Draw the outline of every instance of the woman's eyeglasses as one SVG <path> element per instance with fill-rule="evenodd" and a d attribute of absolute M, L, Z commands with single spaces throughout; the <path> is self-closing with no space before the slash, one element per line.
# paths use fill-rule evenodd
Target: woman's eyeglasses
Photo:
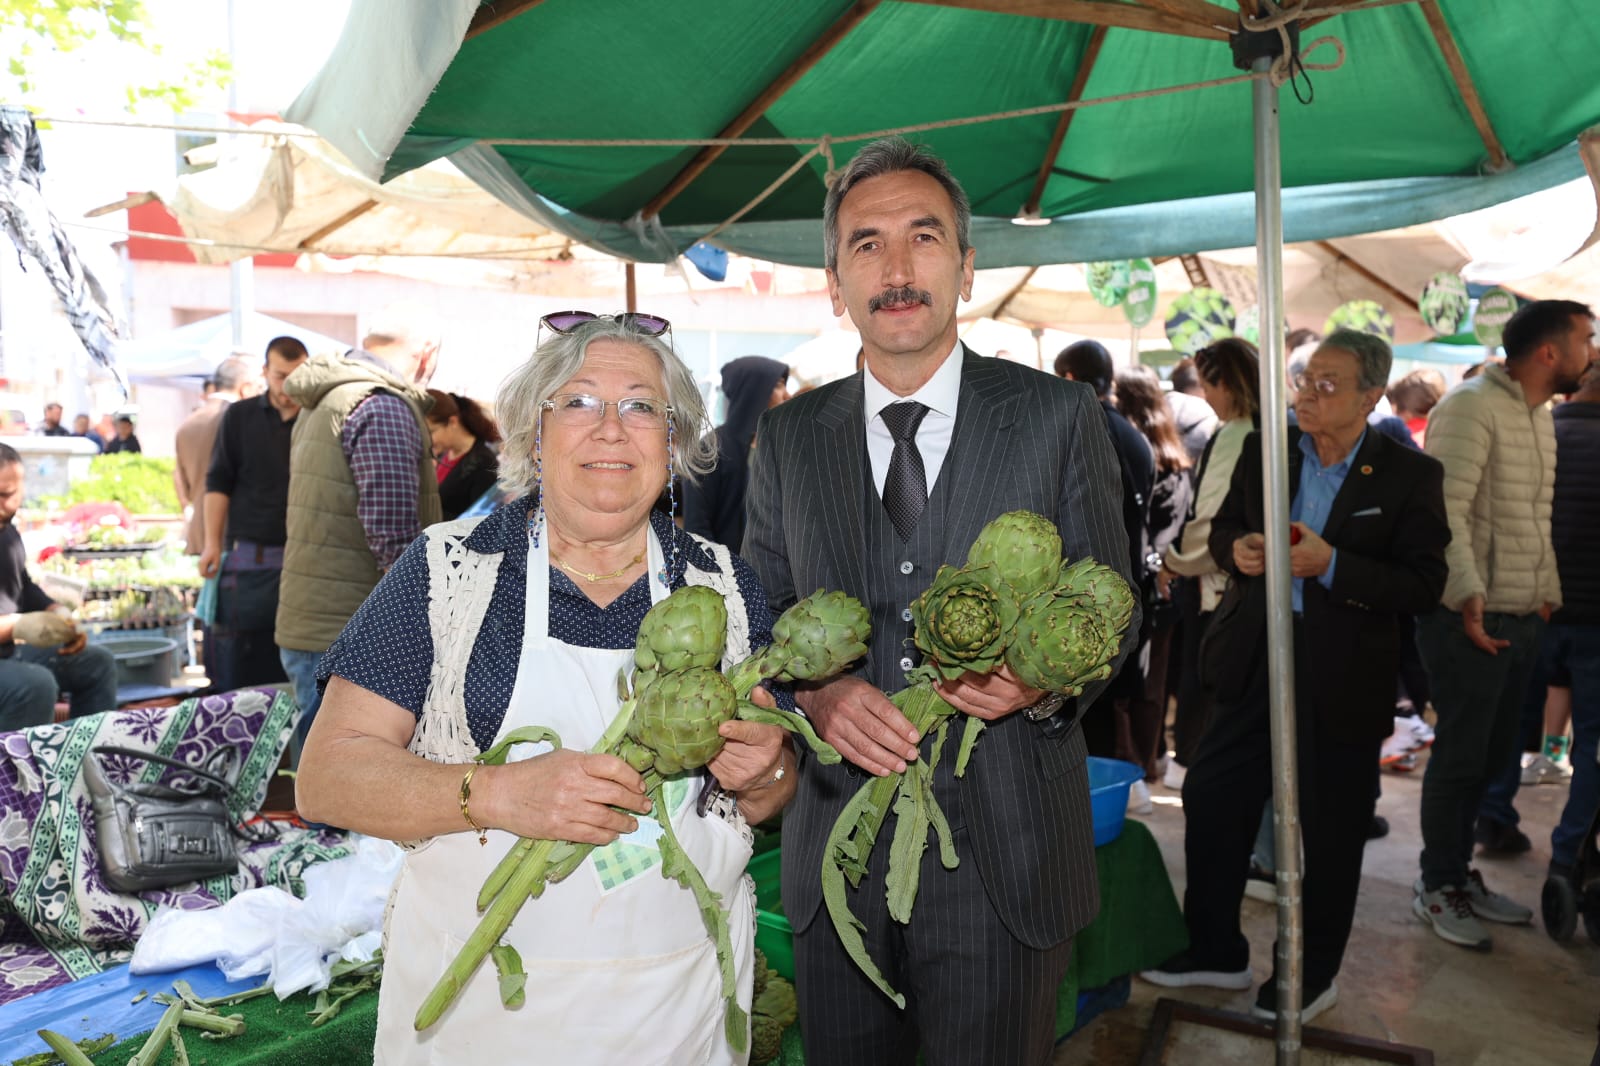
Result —
<path fill-rule="evenodd" d="M 625 427 L 648 430 L 663 429 L 674 410 L 670 405 L 655 397 L 626 397 L 612 402 L 584 393 L 562 393 L 542 402 L 541 407 L 558 424 L 578 428 L 594 427 L 603 421 L 607 407 L 615 406 L 620 421 Z"/>
<path fill-rule="evenodd" d="M 558 334 L 569 334 L 588 322 L 603 319 L 617 321 L 626 328 L 647 336 L 660 336 L 670 331 L 671 324 L 665 317 L 645 313 L 627 312 L 605 315 L 579 310 L 571 310 L 547 314 L 540 319 L 540 325 Z"/>

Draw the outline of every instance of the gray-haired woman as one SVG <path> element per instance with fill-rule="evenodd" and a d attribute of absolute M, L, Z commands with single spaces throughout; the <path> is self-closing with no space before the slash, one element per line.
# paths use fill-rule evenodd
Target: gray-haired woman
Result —
<path fill-rule="evenodd" d="M 392 898 L 375 1056 L 377 1063 L 521 1061 L 535 1039 L 540 1062 L 742 1063 L 724 1036 L 716 955 L 690 892 L 662 877 L 652 820 L 633 817 L 650 809 L 640 777 L 619 758 L 584 753 L 617 712 L 616 673 L 629 667 L 638 626 L 649 606 L 683 583 L 713 586 L 727 598 L 730 661 L 771 640 L 768 602 L 749 568 L 725 549 L 681 532 L 653 504 L 677 477 L 691 477 L 712 463 L 701 400 L 690 373 L 661 339 L 668 323 L 652 316 L 569 313 L 542 320 L 556 334 L 503 384 L 497 403 L 506 432 L 501 479 L 521 495 L 484 519 L 433 525 L 386 576 L 325 656 L 318 673 L 329 682 L 300 764 L 296 798 L 305 816 L 385 838 L 414 843 Z M 728 744 L 707 770 L 737 802 L 699 804 L 708 774 L 670 784 L 666 798 L 678 837 L 730 914 L 741 1004 L 750 1005 L 754 904 L 744 875 L 752 825 L 778 810 L 793 792 L 792 751 L 777 728 L 734 721 L 721 727 Z M 505 939 L 519 950 L 529 976 L 525 1006 L 503 1009 L 493 967 L 481 967 L 440 1021 L 423 1034 L 412 1029 L 416 1009 L 477 923 L 476 890 L 519 835 L 602 844 L 580 868 L 523 909 Z M 518 745 L 505 767 L 474 766 L 471 758 L 514 729 L 532 724 L 554 728 L 565 747 Z"/>

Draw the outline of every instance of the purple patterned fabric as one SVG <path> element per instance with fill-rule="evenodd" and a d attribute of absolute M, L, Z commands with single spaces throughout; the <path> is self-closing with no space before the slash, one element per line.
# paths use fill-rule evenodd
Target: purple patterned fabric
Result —
<path fill-rule="evenodd" d="M 103 881 L 91 805 L 79 771 L 92 746 L 113 745 L 150 751 L 201 767 L 220 749 L 232 749 L 237 757 L 236 789 L 229 807 L 241 821 L 257 813 L 295 720 L 293 698 L 271 689 L 248 689 L 191 700 L 174 707 L 109 712 L 17 732 L 0 733 L 0 1004 L 98 972 L 127 959 L 150 917 L 161 904 L 189 910 L 216 906 L 247 888 L 274 884 L 299 893 L 301 873 L 309 864 L 349 854 L 343 833 L 287 829 L 276 840 L 239 845 L 240 868 L 236 874 L 133 895 L 117 893 Z M 108 777 L 117 782 L 181 780 L 184 772 L 112 755 L 101 760 Z"/>
<path fill-rule="evenodd" d="M 378 391 L 359 403 L 347 418 L 341 434 L 341 447 L 350 466 L 358 491 L 357 511 L 369 548 L 381 570 L 388 570 L 420 532 L 418 466 L 421 460 L 423 443 L 417 421 L 408 404 L 396 396 Z"/>

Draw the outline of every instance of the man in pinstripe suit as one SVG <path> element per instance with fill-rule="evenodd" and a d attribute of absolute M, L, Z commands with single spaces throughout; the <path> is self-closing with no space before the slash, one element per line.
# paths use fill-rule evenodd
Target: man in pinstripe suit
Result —
<path fill-rule="evenodd" d="M 880 846 L 850 906 L 866 927 L 864 941 L 892 985 L 908 995 L 904 1012 L 873 987 L 844 952 L 819 897 L 824 839 L 846 801 L 871 775 L 902 771 L 922 740 L 882 693 L 904 687 L 904 673 L 916 664 L 908 605 L 943 563 L 960 563 L 983 524 L 1004 511 L 1027 508 L 1055 519 L 1068 557 L 1092 556 L 1129 575 L 1118 471 L 1103 418 L 1090 388 L 969 352 L 957 339 L 956 302 L 970 296 L 973 266 L 967 198 L 941 160 L 896 138 L 863 147 L 831 187 L 823 214 L 827 270 L 835 314 L 849 313 L 862 333 L 865 370 L 799 397 L 763 416 L 754 453 L 744 552 L 780 610 L 819 586 L 847 591 L 869 606 L 875 623 L 869 654 L 854 675 L 798 692 L 797 701 L 846 761 L 831 768 L 803 758 L 796 800 L 785 817 L 782 893 L 794 929 L 801 1022 L 808 1061 L 838 1066 L 912 1063 L 919 1046 L 928 1064 L 1042 1064 L 1051 1056 L 1057 991 L 1067 965 L 1072 936 L 1096 914 L 1098 900 L 1084 746 L 1074 707 L 1001 673 L 948 685 L 951 704 L 990 723 L 961 782 L 953 780 L 953 757 L 940 761 L 933 787 L 950 821 L 960 864 L 949 872 L 927 851 L 914 919 L 904 927 L 889 919 L 884 895 L 888 848 Z"/>

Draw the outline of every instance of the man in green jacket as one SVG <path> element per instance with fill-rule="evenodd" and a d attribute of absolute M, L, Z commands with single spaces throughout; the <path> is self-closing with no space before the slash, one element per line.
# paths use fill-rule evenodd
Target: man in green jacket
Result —
<path fill-rule="evenodd" d="M 302 408 L 292 436 L 285 553 L 275 639 L 302 713 L 296 730 L 295 759 L 320 702 L 315 675 L 318 660 L 384 573 L 425 526 L 440 520 L 440 505 L 425 416 L 432 402 L 425 389 L 434 369 L 439 347 L 435 331 L 408 318 L 403 312 L 390 311 L 369 326 L 361 346 L 340 358 L 317 355 L 289 376 L 284 389 Z"/>

